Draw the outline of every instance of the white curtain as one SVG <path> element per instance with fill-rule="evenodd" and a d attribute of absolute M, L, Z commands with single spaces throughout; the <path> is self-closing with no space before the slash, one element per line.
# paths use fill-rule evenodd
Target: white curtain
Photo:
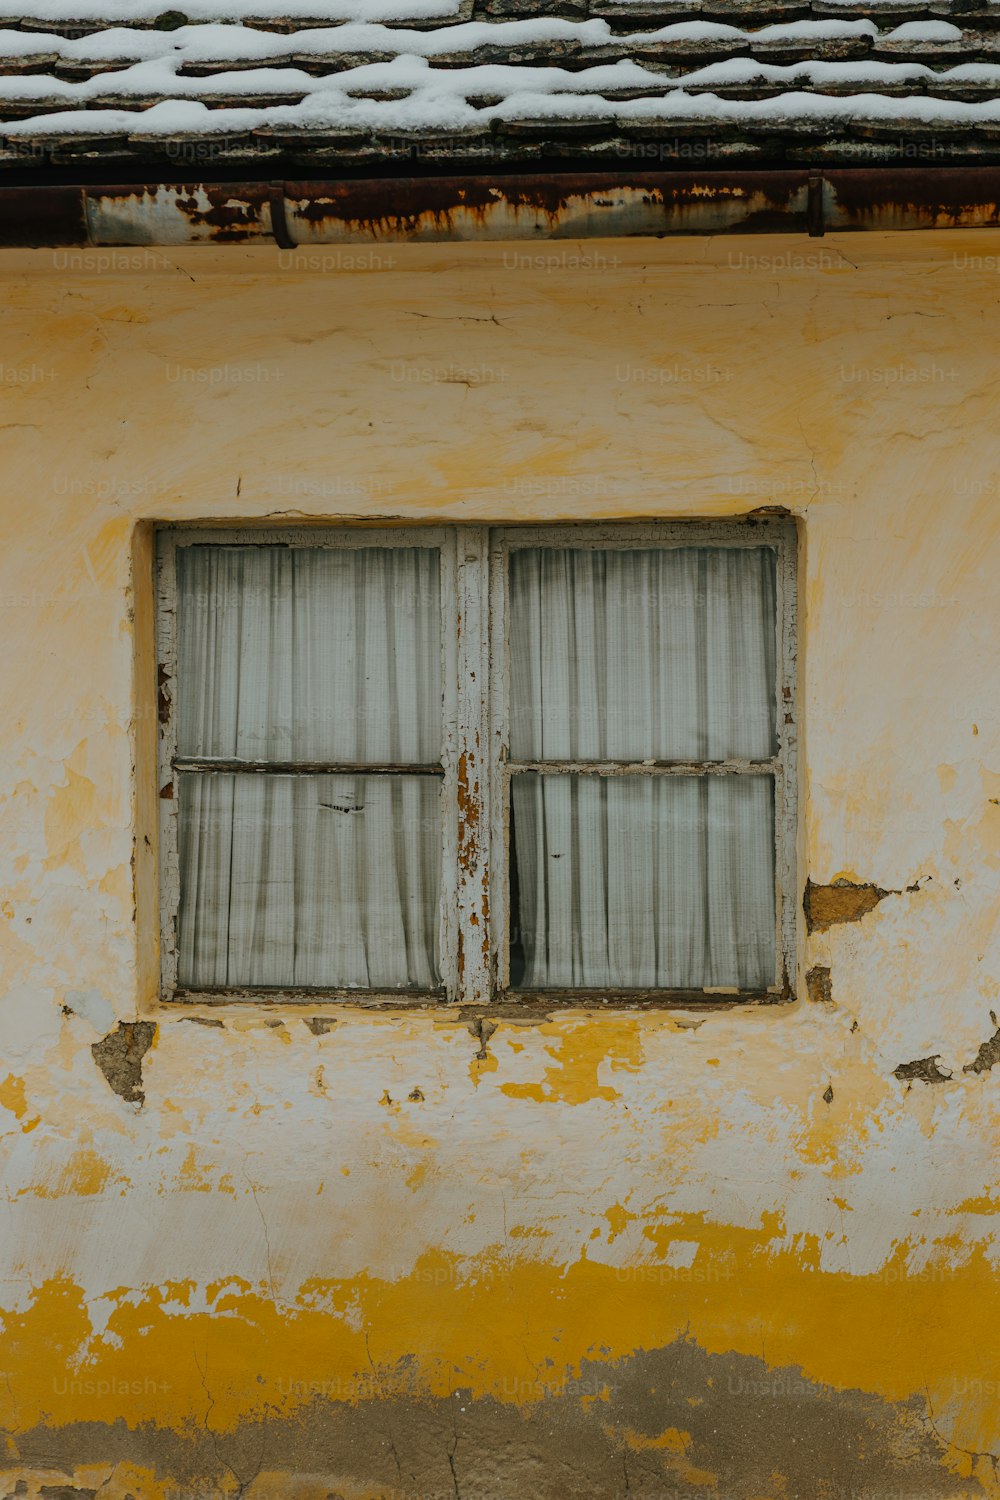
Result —
<path fill-rule="evenodd" d="M 438 553 L 430 548 L 307 549 L 266 546 L 187 546 L 178 549 L 178 755 L 273 762 L 435 764 L 441 759 L 440 607 Z M 439 986 L 440 779 L 429 775 L 295 775 L 186 771 L 180 777 L 179 982 L 191 986 L 312 986 L 425 989 Z"/>
<path fill-rule="evenodd" d="M 776 748 L 774 549 L 728 549 L 720 547 L 616 551 L 554 549 L 514 550 L 511 560 L 512 757 L 516 760 L 767 760 Z M 770 775 L 614 776 L 520 773 L 512 778 L 514 933 L 511 980 L 524 987 L 757 987 L 773 982 L 775 966 L 774 797 Z"/>

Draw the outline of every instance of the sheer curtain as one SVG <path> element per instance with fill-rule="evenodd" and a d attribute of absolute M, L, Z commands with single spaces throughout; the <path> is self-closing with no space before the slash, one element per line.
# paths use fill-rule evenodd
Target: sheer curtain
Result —
<path fill-rule="evenodd" d="M 511 755 L 513 760 L 768 760 L 776 751 L 775 651 L 775 555 L 773 549 L 715 547 L 638 550 L 517 549 L 511 553 Z M 775 965 L 774 798 L 770 775 L 628 775 L 518 773 L 512 777 L 513 871 L 520 972 L 511 979 L 524 987 L 756 987 L 773 982 Z"/>
<path fill-rule="evenodd" d="M 303 548 L 201 545 L 177 548 L 178 675 L 178 755 L 255 761 L 400 765 L 439 763 L 442 749 L 439 559 L 433 548 Z M 190 770 L 180 777 L 180 847 L 179 982 L 191 986 L 436 987 L 440 982 L 438 948 L 441 829 L 439 779 L 430 775 L 226 773 Z"/>

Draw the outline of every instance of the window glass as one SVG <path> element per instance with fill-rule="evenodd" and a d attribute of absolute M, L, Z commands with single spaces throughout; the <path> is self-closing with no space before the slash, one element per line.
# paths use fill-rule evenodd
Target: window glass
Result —
<path fill-rule="evenodd" d="M 775 967 L 774 828 L 773 780 L 765 775 L 618 775 L 521 773 L 512 777 L 512 986 L 530 989 L 555 987 L 699 989 L 706 986 L 764 987 L 773 982 Z"/>
<path fill-rule="evenodd" d="M 511 758 L 515 766 L 510 797 L 511 985 L 528 988 L 640 988 L 767 987 L 775 973 L 774 783 L 772 775 L 615 773 L 614 763 L 768 761 L 776 754 L 776 555 L 773 548 L 705 547 L 659 549 L 514 548 L 510 554 Z M 611 762 L 610 775 L 516 773 L 516 762 Z"/>
<path fill-rule="evenodd" d="M 182 877 L 179 929 L 179 983 L 192 986 L 288 987 L 435 988 L 440 982 L 438 944 L 440 872 L 440 781 L 430 776 L 307 776 L 182 773 L 180 780 L 180 857 Z"/>
<path fill-rule="evenodd" d="M 775 686 L 775 554 L 773 548 L 688 547 L 650 550 L 514 549 L 510 561 L 511 754 L 514 759 L 629 760 L 674 760 L 769 759 L 776 751 Z"/>
<path fill-rule="evenodd" d="M 178 915 L 177 983 L 187 987 L 433 989 L 442 983 L 439 944 L 442 834 L 440 774 L 404 775 L 387 768 L 441 764 L 442 734 L 439 552 L 431 548 L 304 548 L 211 544 L 177 548 L 178 669 L 177 686 L 180 907 Z M 337 775 L 338 766 L 373 765 L 371 775 Z M 220 766 L 197 766 L 197 760 L 221 760 Z"/>
<path fill-rule="evenodd" d="M 300 548 L 214 545 L 180 547 L 177 556 L 178 664 L 178 753 L 183 756 L 366 763 L 436 763 L 442 747 L 439 553 L 433 548 Z"/>

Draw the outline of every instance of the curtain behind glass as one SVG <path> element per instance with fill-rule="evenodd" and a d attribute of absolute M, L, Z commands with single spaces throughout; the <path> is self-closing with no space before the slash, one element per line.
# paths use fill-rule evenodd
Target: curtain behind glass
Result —
<path fill-rule="evenodd" d="M 698 989 L 708 986 L 759 987 L 773 982 L 775 963 L 773 784 L 768 776 L 653 776 L 537 775 L 514 775 L 512 787 L 524 972 L 516 981 L 523 988 L 549 987 Z"/>
<path fill-rule="evenodd" d="M 437 949 L 440 849 L 440 781 L 434 777 L 237 775 L 182 773 L 180 780 L 181 903 L 179 929 L 179 981 L 192 986 L 434 988 L 440 983 Z"/>
<path fill-rule="evenodd" d="M 769 759 L 776 751 L 775 686 L 775 554 L 773 548 L 730 549 L 718 547 L 611 551 L 559 549 L 513 550 L 510 569 L 512 688 L 510 753 L 514 759 L 662 760 Z"/>
<path fill-rule="evenodd" d="M 260 761 L 435 764 L 441 757 L 439 553 L 429 548 L 308 549 L 273 546 L 191 546 L 177 550 L 178 664 L 178 755 Z M 232 774 L 186 772 L 180 778 L 179 983 L 190 986 L 437 987 L 441 826 L 437 777 Z"/>
<path fill-rule="evenodd" d="M 608 551 L 559 549 L 514 550 L 510 558 L 511 753 L 514 760 L 767 760 L 777 751 L 775 551 L 721 547 Z M 520 774 L 512 778 L 518 965 L 511 981 L 523 987 L 753 988 L 773 983 L 775 967 L 774 838 L 773 782 L 769 776 L 666 777 Z"/>
<path fill-rule="evenodd" d="M 178 755 L 263 760 L 406 763 L 438 763 L 442 749 L 439 553 L 431 548 L 316 548 L 193 546 L 177 550 L 178 652 Z"/>

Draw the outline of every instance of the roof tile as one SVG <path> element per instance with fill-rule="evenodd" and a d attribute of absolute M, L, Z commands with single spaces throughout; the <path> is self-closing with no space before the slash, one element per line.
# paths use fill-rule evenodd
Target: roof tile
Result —
<path fill-rule="evenodd" d="M 628 0 L 419 0 L 285 0 L 278 15 L 262 0 L 182 0 L 183 10 L 164 11 L 164 0 L 0 0 L 0 166 L 23 166 L 25 154 L 54 161 L 140 158 L 146 163 L 175 161 L 185 146 L 204 141 L 218 165 L 283 155 L 293 162 L 393 163 L 413 150 L 437 162 L 461 162 L 485 147 L 501 162 L 568 154 L 616 160 L 648 140 L 659 143 L 658 161 L 693 137 L 711 142 L 720 159 L 855 160 L 859 154 L 905 158 L 917 143 L 948 139 L 952 155 L 991 158 L 1000 139 L 1000 0 Z"/>

